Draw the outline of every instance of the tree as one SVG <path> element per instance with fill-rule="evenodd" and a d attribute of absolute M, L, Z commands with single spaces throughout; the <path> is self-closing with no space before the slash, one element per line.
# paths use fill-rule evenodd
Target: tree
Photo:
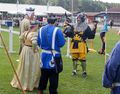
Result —
<path fill-rule="evenodd" d="M 16 3 L 18 1 L 16 0 L 0 0 L 0 2 L 5 3 Z"/>
<path fill-rule="evenodd" d="M 115 7 L 119 8 L 118 7 L 120 8 L 120 4 L 112 3 L 104 3 L 100 1 L 94 0 L 95 1 L 91 0 L 73 0 L 73 9 L 74 11 L 85 12 L 83 11 L 88 12 L 97 12 L 105 10 L 106 8 L 110 9 L 109 8 Z M 50 2 L 50 5 L 56 6 L 54 5 L 60 6 L 70 11 L 72 10 L 72 0 L 19 0 L 20 3 L 23 4 L 30 4 L 43 5 L 47 5 L 48 1 Z M 16 3 L 17 1 L 18 0 L 0 0 L 1 3 Z"/>

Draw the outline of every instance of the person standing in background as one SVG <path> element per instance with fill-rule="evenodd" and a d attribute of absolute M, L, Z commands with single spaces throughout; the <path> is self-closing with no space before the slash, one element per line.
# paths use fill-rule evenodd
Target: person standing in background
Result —
<path fill-rule="evenodd" d="M 33 29 L 31 27 L 31 21 L 34 20 L 34 10 L 36 9 L 34 9 L 30 7 L 31 8 L 26 9 L 26 15 L 25 15 L 23 20 L 21 21 L 20 26 L 20 35 L 19 36 L 23 35 L 21 34 L 25 32 L 23 31 L 27 31 L 25 29 L 25 24 L 28 23 L 29 25 L 29 29 Z M 20 55 L 23 45 L 24 46 L 22 42 L 20 42 L 19 55 Z"/>
<path fill-rule="evenodd" d="M 116 43 L 116 44 L 111 53 L 106 63 L 103 76 L 102 81 L 102 83 L 103 87 L 111 89 L 110 94 L 120 94 L 120 53 L 119 55 L 120 51 L 120 42 Z"/>
<path fill-rule="evenodd" d="M 97 52 L 100 54 L 105 54 L 105 36 L 108 30 L 107 15 L 105 15 L 104 18 L 103 26 L 101 32 L 100 33 L 100 37 L 102 42 L 102 46 L 100 50 Z"/>
<path fill-rule="evenodd" d="M 110 27 L 111 29 L 114 23 L 113 19 L 112 21 L 111 19 L 109 23 Z"/>

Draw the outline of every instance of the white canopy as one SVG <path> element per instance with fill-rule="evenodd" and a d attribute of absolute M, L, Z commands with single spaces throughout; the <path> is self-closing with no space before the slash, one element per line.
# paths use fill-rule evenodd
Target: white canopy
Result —
<path fill-rule="evenodd" d="M 26 12 L 26 8 L 27 8 L 31 7 L 35 9 L 35 14 L 37 15 L 44 16 L 48 14 L 46 13 L 51 13 L 58 14 L 62 15 L 66 13 L 65 12 L 70 15 L 71 13 L 65 9 L 59 6 L 51 6 L 39 5 L 35 5 L 21 4 L 16 4 L 4 3 L 0 3 L 0 11 L 5 11 L 12 14 L 17 14 L 18 13 L 25 14 Z"/>

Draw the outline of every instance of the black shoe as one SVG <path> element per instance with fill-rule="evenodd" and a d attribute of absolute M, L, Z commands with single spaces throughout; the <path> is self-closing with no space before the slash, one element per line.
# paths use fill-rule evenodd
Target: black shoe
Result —
<path fill-rule="evenodd" d="M 75 75 L 77 75 L 77 73 L 78 72 L 74 71 L 72 73 L 73 77 Z"/>
<path fill-rule="evenodd" d="M 87 73 L 85 72 L 83 72 L 82 75 L 83 78 L 86 78 L 87 77 Z"/>

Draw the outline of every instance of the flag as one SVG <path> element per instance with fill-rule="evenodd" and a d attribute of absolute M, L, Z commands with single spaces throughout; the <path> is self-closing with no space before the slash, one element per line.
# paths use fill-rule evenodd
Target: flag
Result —
<path fill-rule="evenodd" d="M 105 10 L 105 11 L 107 15 L 107 7 Z"/>
<path fill-rule="evenodd" d="M 18 15 L 18 10 L 19 0 L 17 0 L 16 5 L 17 13 Z"/>
<path fill-rule="evenodd" d="M 16 4 L 19 4 L 19 0 L 17 0 Z"/>
<path fill-rule="evenodd" d="M 47 5 L 47 12 L 49 9 L 50 4 L 48 0 Z"/>
<path fill-rule="evenodd" d="M 65 13 L 65 17 L 68 18 L 66 11 Z"/>

